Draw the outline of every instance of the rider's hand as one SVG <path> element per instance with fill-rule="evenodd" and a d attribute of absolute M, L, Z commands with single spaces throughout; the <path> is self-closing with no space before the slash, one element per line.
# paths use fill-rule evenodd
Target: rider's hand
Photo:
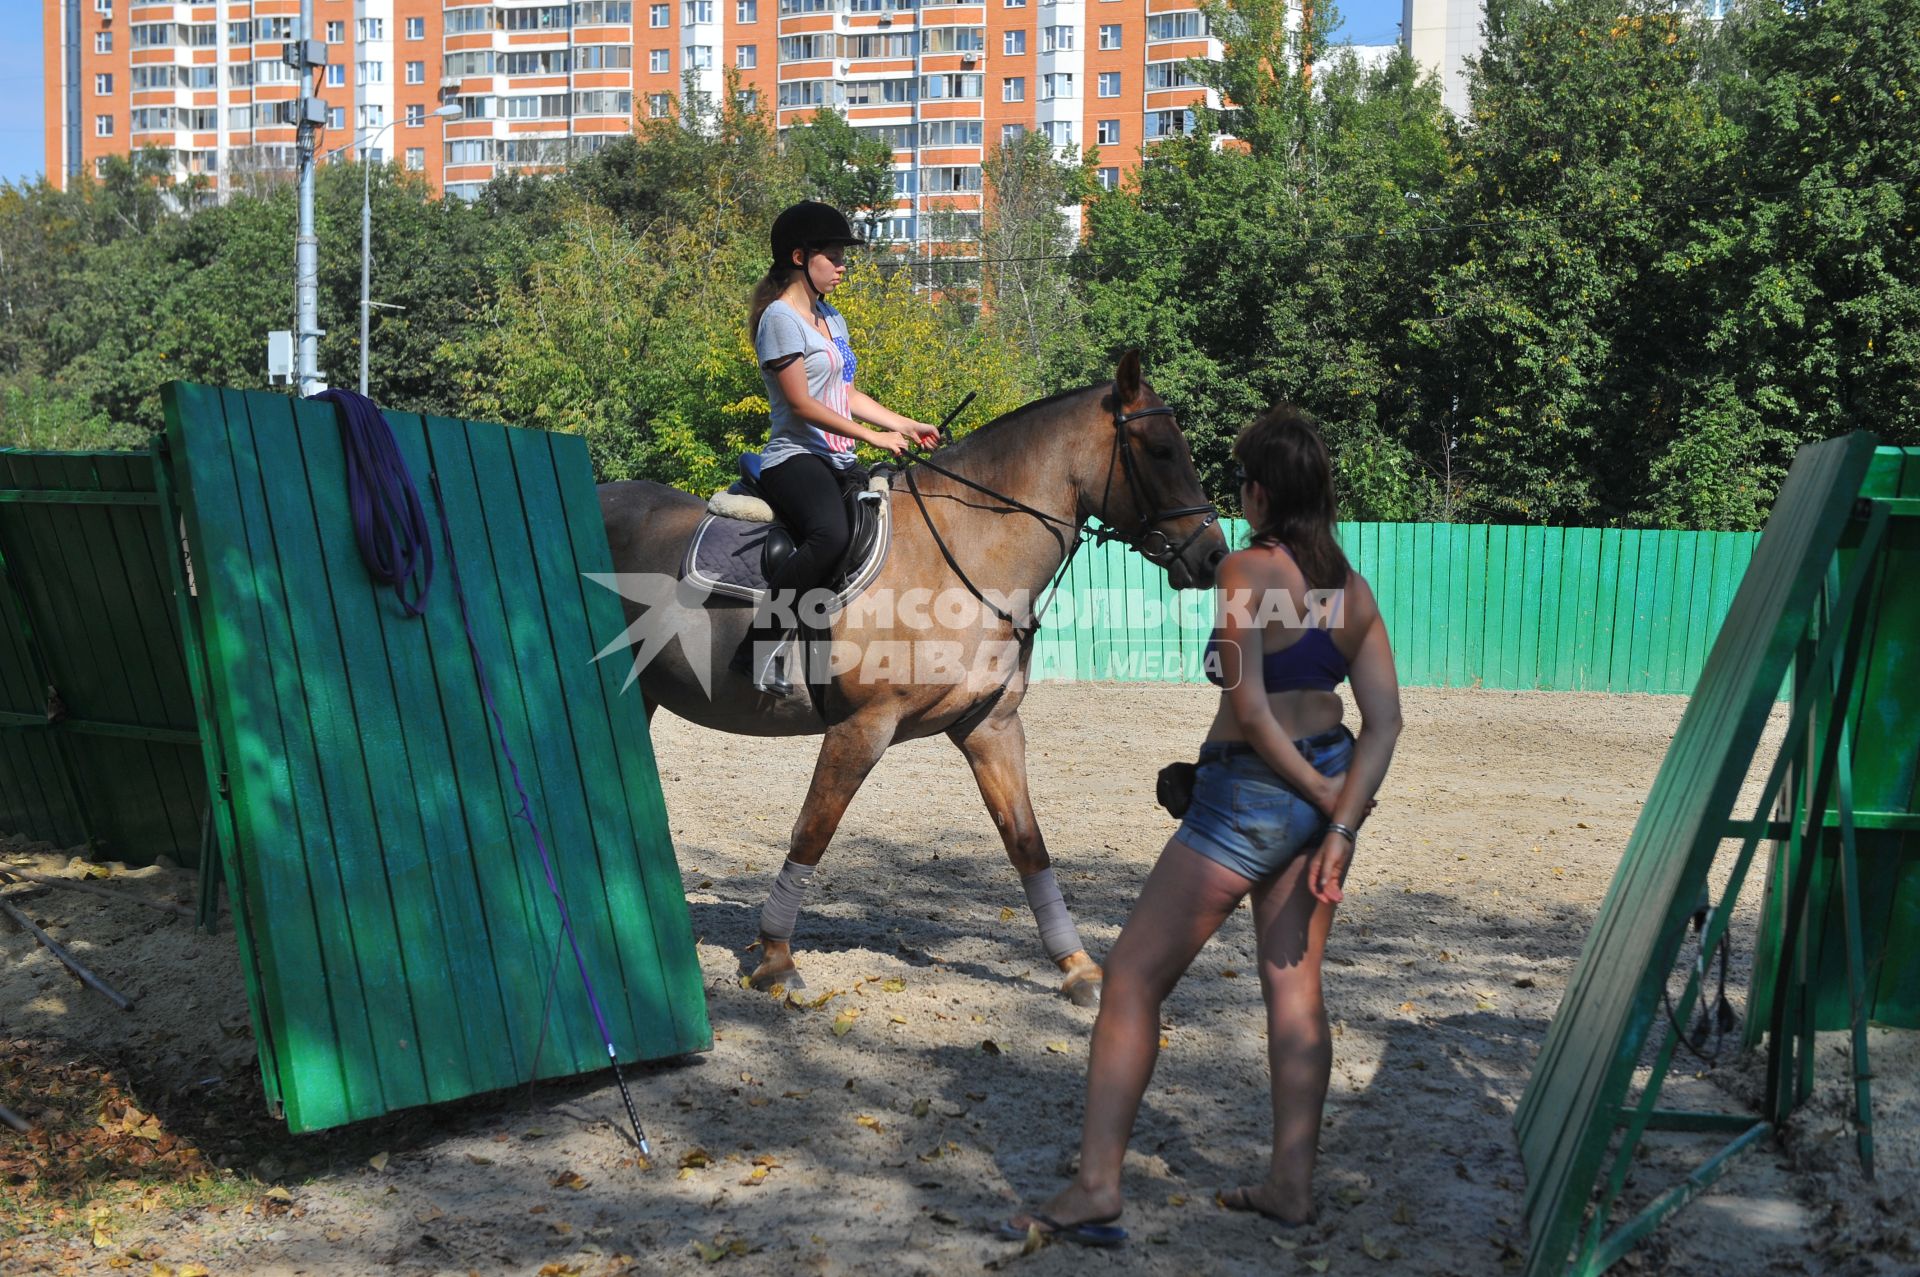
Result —
<path fill-rule="evenodd" d="M 907 451 L 909 444 L 907 439 L 901 432 L 890 430 L 876 431 L 869 443 L 895 457 L 900 457 Z"/>
<path fill-rule="evenodd" d="M 923 422 L 913 421 L 909 423 L 908 430 L 922 447 L 931 448 L 938 444 L 940 437 L 940 433 L 938 428 Z"/>

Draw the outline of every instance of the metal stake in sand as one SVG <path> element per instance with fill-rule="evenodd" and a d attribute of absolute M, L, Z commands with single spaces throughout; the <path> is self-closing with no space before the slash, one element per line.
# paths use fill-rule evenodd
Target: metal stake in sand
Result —
<path fill-rule="evenodd" d="M 4 899 L 0 899 L 0 910 L 28 931 L 85 984 L 109 999 L 122 1011 L 131 1011 L 134 1006 L 134 1002 L 112 988 L 78 961 L 73 955 L 36 925 L 23 913 Z"/>
<path fill-rule="evenodd" d="M 171 903 L 149 899 L 130 892 L 118 890 L 89 882 L 43 874 L 7 865 L 0 865 L 0 875 L 43 885 L 80 891 L 112 900 L 138 904 L 190 919 L 194 917 L 192 911 Z"/>

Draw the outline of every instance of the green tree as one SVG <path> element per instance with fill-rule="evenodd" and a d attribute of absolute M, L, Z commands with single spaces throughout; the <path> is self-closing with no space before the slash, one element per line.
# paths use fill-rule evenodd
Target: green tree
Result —
<path fill-rule="evenodd" d="M 785 137 L 785 154 L 800 166 L 809 197 L 833 205 L 855 222 L 865 221 L 870 236 L 877 225 L 879 211 L 894 205 L 893 146 L 882 138 L 861 135 L 838 111 L 822 107 L 808 122 L 791 127 Z"/>
<path fill-rule="evenodd" d="M 1022 132 L 1017 139 L 1003 142 L 989 153 L 984 168 L 981 293 L 983 320 L 992 339 L 1023 350 L 1035 361 L 1045 382 L 1056 388 L 1069 382 L 1086 343 L 1085 303 L 1068 263 L 1079 245 L 1067 211 L 1091 197 L 1095 190 L 1090 162 L 1056 157 L 1050 140 L 1038 132 Z"/>

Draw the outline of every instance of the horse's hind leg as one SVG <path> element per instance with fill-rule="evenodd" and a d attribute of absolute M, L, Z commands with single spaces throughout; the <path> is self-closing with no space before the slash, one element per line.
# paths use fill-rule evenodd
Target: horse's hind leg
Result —
<path fill-rule="evenodd" d="M 855 793 L 891 742 L 894 734 L 894 723 L 856 716 L 831 727 L 824 738 L 808 793 L 791 835 L 788 857 L 762 911 L 759 942 L 761 960 L 749 979 L 754 988 L 765 988 L 790 978 L 796 970 L 790 946 L 799 899 Z"/>
<path fill-rule="evenodd" d="M 963 733 L 949 735 L 965 755 L 1013 865 L 1019 873 L 1049 956 L 1065 974 L 1061 988 L 1076 1005 L 1087 1006 L 1098 1001 L 1102 971 L 1083 948 L 1075 926 L 1049 873 L 1050 859 L 1031 805 L 1026 773 L 1024 731 L 1017 713 L 991 715 Z"/>

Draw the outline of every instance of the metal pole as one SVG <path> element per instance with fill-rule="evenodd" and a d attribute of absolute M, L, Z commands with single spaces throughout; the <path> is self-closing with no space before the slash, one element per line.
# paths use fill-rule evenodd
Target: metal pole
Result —
<path fill-rule="evenodd" d="M 319 369 L 318 344 L 321 335 L 317 315 L 317 242 L 314 219 L 315 151 L 314 126 L 306 120 L 304 110 L 300 110 L 297 132 L 298 174 L 298 229 L 296 245 L 296 383 L 302 397 L 314 395 L 327 388 Z M 314 33 L 314 0 L 301 0 L 297 40 L 303 45 Z M 317 87 L 315 67 L 303 65 L 298 72 L 299 102 L 312 98 Z"/>
<path fill-rule="evenodd" d="M 368 395 L 369 373 L 370 257 L 371 214 L 370 209 L 370 178 L 371 166 L 369 156 L 374 141 L 395 124 L 397 120 L 390 120 L 361 142 L 360 160 L 363 170 L 362 243 L 361 279 L 359 321 L 359 393 L 364 396 Z"/>

